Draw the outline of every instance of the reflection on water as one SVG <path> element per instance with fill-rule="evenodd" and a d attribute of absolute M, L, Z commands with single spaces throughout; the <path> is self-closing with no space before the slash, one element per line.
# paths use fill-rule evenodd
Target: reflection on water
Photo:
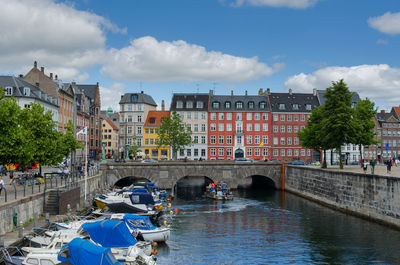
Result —
<path fill-rule="evenodd" d="M 396 264 L 400 262 L 400 232 L 374 223 L 340 213 L 287 193 L 283 197 L 281 192 L 271 190 L 261 191 L 252 191 L 247 190 L 235 192 L 236 198 L 232 201 L 223 202 L 209 200 L 201 198 L 195 200 L 177 199 L 173 202 L 173 207 L 179 208 L 179 214 L 173 219 L 171 238 L 166 246 L 159 246 L 158 264 Z M 196 193 L 195 188 L 191 192 Z"/>

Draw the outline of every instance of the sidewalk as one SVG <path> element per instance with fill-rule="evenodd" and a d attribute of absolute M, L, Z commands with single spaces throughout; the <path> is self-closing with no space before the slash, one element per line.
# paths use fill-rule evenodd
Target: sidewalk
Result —
<path fill-rule="evenodd" d="M 400 177 L 400 165 L 391 167 L 391 173 L 387 173 L 387 170 L 386 165 L 377 165 L 376 167 L 375 165 L 374 175 L 389 176 L 396 177 Z M 364 174 L 364 172 L 360 165 L 345 165 L 343 169 L 340 169 L 338 165 L 332 165 L 331 167 L 329 164 L 327 170 L 332 170 L 346 172 L 350 172 Z M 367 174 L 371 174 L 371 167 L 369 164 L 366 172 Z M 320 168 L 320 166 L 310 166 L 308 167 L 316 168 Z"/>

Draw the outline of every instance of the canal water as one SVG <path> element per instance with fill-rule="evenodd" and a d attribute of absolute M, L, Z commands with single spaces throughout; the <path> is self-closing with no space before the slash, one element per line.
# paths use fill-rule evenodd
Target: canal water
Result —
<path fill-rule="evenodd" d="M 263 191 L 249 190 L 235 191 L 235 200 L 226 202 L 216 201 L 202 198 L 198 192 L 190 196 L 186 193 L 184 197 L 192 199 L 178 198 L 173 201 L 173 207 L 179 210 L 178 214 L 170 220 L 172 233 L 167 245 L 161 245 L 158 249 L 158 264 L 162 265 L 169 264 L 400 264 L 400 232 L 384 226 L 338 212 L 288 193 L 267 189 Z"/>

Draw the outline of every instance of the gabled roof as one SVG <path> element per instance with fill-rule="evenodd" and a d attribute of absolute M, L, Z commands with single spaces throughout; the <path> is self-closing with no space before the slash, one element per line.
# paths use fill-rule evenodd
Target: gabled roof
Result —
<path fill-rule="evenodd" d="M 170 115 L 170 111 L 149 111 L 144 126 L 152 126 L 157 127 L 161 125 L 162 118 L 171 116 Z"/>
<path fill-rule="evenodd" d="M 110 120 L 106 119 L 106 120 L 114 130 L 119 130 L 119 128 Z"/>
<path fill-rule="evenodd" d="M 58 107 L 57 103 L 57 99 L 51 96 L 44 92 L 39 88 L 27 82 L 20 78 L 12 76 L 0 76 L 0 86 L 4 89 L 7 87 L 11 87 L 13 88 L 12 95 L 14 97 L 23 97 L 34 98 L 36 99 Z M 24 88 L 27 87 L 30 89 L 30 95 L 25 95 L 24 92 Z"/>
<path fill-rule="evenodd" d="M 399 122 L 399 120 L 393 113 L 389 112 L 378 112 L 380 113 L 376 113 L 376 117 L 378 121 L 383 122 L 389 122 L 390 119 L 394 120 L 394 122 Z"/>
<path fill-rule="evenodd" d="M 267 96 L 251 95 L 210 95 L 209 111 L 228 111 L 226 112 L 235 111 L 271 111 L 271 108 L 268 102 Z M 213 108 L 213 102 L 220 102 L 220 108 L 218 109 Z M 243 108 L 239 109 L 236 108 L 236 102 L 243 102 Z M 226 102 L 230 102 L 231 107 L 226 109 Z M 249 108 L 251 102 L 255 103 L 254 104 L 253 108 Z M 265 108 L 261 108 L 261 103 L 265 103 Z"/>
<path fill-rule="evenodd" d="M 271 106 L 272 112 L 311 112 L 315 107 L 319 106 L 319 102 L 317 96 L 311 93 L 271 93 L 268 95 Z M 311 109 L 307 109 L 307 105 L 311 105 Z M 281 104 L 284 104 L 284 108 L 281 108 Z M 296 108 L 297 105 L 297 110 Z"/>
<path fill-rule="evenodd" d="M 122 96 L 120 101 L 119 104 L 132 103 L 141 103 L 150 105 L 154 106 L 158 106 L 157 105 L 151 96 L 142 92 L 140 93 L 127 93 Z"/>
<path fill-rule="evenodd" d="M 174 93 L 170 107 L 171 112 L 172 111 L 207 111 L 208 109 L 209 94 L 207 93 Z M 203 102 L 203 107 L 201 108 L 197 108 L 196 102 L 197 102 L 199 101 Z M 177 108 L 177 101 L 181 101 L 183 104 L 182 108 Z M 187 103 L 188 101 L 192 101 L 192 107 L 190 108 L 187 107 Z"/>
<path fill-rule="evenodd" d="M 90 84 L 85 85 L 81 84 L 76 84 L 77 87 L 84 91 L 84 94 L 89 97 L 89 98 L 94 100 L 96 95 L 96 91 L 98 87 L 97 88 L 97 84 Z"/>
<path fill-rule="evenodd" d="M 326 101 L 326 99 L 324 95 L 325 95 L 326 91 L 327 90 L 317 90 L 318 97 L 320 105 L 324 105 Z M 351 92 L 353 93 L 352 102 L 353 104 L 357 104 L 360 100 L 360 98 L 357 92 Z"/>

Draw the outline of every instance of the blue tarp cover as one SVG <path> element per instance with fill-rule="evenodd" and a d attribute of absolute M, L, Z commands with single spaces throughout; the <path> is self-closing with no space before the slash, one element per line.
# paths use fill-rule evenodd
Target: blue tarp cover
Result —
<path fill-rule="evenodd" d="M 130 232 L 128 228 L 124 222 L 119 220 L 104 220 L 100 221 L 91 223 L 86 223 L 82 225 L 82 228 L 88 232 L 92 240 L 97 243 L 105 247 L 128 247 L 136 244 L 137 242 L 133 235 Z"/>
<path fill-rule="evenodd" d="M 115 258 L 110 249 L 95 245 L 89 241 L 79 238 L 75 238 L 69 243 L 64 246 L 60 251 L 58 256 L 58 260 L 62 262 L 68 262 L 74 265 L 116 265 L 120 264 Z"/>
<path fill-rule="evenodd" d="M 147 216 L 142 216 L 131 214 L 125 214 L 124 217 L 123 217 L 128 226 L 133 229 L 153 230 L 157 228 L 152 224 L 152 223 L 149 217 Z"/>
<path fill-rule="evenodd" d="M 155 203 L 153 198 L 151 194 L 147 193 L 137 192 L 132 192 L 131 196 L 130 194 L 130 199 L 133 205 L 134 204 L 139 204 L 154 205 Z"/>

